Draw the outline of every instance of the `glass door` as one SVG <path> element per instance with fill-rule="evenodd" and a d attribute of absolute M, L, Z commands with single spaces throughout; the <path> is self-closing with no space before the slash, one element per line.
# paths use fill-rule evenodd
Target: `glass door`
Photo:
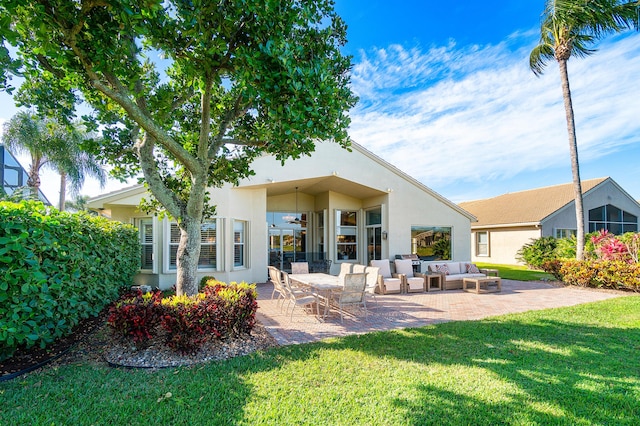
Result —
<path fill-rule="evenodd" d="M 276 228 L 269 228 L 269 266 L 274 266 L 279 269 L 289 272 L 291 269 L 291 262 L 306 260 L 306 229 Z"/>

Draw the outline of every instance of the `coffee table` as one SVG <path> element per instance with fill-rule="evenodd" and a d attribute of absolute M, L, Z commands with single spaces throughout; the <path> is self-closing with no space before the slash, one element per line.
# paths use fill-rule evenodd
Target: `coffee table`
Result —
<path fill-rule="evenodd" d="M 493 276 L 488 276 L 486 277 L 479 277 L 463 278 L 463 290 L 470 292 L 480 293 L 501 292 L 501 278 Z M 494 288 L 489 287 L 491 282 L 496 284 Z M 473 283 L 473 286 L 469 288 L 467 287 Z"/>

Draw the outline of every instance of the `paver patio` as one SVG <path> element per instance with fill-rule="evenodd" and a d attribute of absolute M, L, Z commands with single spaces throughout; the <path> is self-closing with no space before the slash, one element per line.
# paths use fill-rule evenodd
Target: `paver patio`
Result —
<path fill-rule="evenodd" d="M 342 325 L 339 314 L 334 308 L 325 320 L 320 320 L 314 315 L 305 313 L 299 306 L 291 319 L 289 314 L 282 311 L 275 300 L 271 300 L 272 286 L 269 282 L 257 285 L 259 306 L 257 317 L 280 344 L 285 345 L 312 342 L 327 338 L 377 331 L 416 327 L 453 320 L 475 320 L 498 315 L 574 305 L 622 296 L 624 293 L 607 292 L 573 287 L 560 287 L 544 282 L 502 280 L 502 291 L 498 293 L 478 294 L 455 290 L 439 291 L 401 295 L 377 295 L 378 305 L 369 297 L 367 301 L 368 317 L 364 317 L 364 312 L 353 311 L 358 315 L 346 315 Z"/>

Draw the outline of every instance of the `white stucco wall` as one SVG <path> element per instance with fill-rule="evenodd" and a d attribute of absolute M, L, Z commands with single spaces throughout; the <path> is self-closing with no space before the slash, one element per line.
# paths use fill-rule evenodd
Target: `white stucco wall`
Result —
<path fill-rule="evenodd" d="M 541 229 L 533 227 L 519 228 L 496 228 L 476 229 L 472 232 L 473 250 L 472 262 L 479 262 L 512 265 L 523 264 L 517 260 L 517 253 L 525 244 L 530 243 L 532 239 L 536 239 L 541 237 Z M 478 256 L 476 253 L 475 241 L 477 232 L 488 232 L 489 238 L 489 256 Z"/>
<path fill-rule="evenodd" d="M 388 232 L 388 239 L 382 241 L 382 256 L 391 259 L 397 254 L 411 253 L 411 225 L 452 227 L 452 260 L 469 260 L 471 255 L 470 238 L 470 215 L 446 199 L 357 145 L 349 152 L 332 143 L 320 143 L 312 156 L 289 161 L 283 166 L 272 157 L 259 157 L 252 165 L 255 175 L 241 181 L 236 188 L 229 185 L 210 191 L 211 200 L 216 206 L 218 248 L 220 253 L 217 271 L 203 271 L 199 276 L 212 275 L 223 281 L 264 282 L 267 277 L 269 224 L 266 219 L 266 211 L 294 211 L 296 207 L 296 187 L 298 187 L 297 208 L 299 212 L 326 212 L 328 235 L 325 245 L 327 256 L 336 266 L 341 260 L 337 259 L 335 240 L 335 209 L 358 211 L 358 263 L 366 263 L 366 251 L 365 210 L 372 207 L 380 207 L 382 211 L 382 230 Z M 95 198 L 90 206 L 104 209 L 114 219 L 134 224 L 134 218 L 147 216 L 134 209 L 145 191 L 138 189 Z M 158 285 L 162 288 L 170 288 L 175 282 L 175 273 L 166 273 L 164 249 L 166 245 L 166 220 L 157 220 L 154 231 L 155 243 L 154 260 L 156 273 L 141 273 L 136 278 L 136 283 Z M 244 220 L 249 226 L 247 246 L 249 263 L 246 268 L 233 269 L 233 220 Z"/>

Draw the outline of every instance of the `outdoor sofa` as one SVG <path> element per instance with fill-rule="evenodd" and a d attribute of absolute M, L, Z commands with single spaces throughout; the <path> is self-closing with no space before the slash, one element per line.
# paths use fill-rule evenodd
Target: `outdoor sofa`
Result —
<path fill-rule="evenodd" d="M 443 289 L 447 290 L 452 289 L 463 289 L 463 278 L 481 278 L 489 276 L 498 276 L 497 270 L 489 269 L 479 269 L 476 265 L 469 261 L 464 262 L 441 262 L 429 264 L 428 269 L 429 273 L 439 273 L 442 277 Z"/>

